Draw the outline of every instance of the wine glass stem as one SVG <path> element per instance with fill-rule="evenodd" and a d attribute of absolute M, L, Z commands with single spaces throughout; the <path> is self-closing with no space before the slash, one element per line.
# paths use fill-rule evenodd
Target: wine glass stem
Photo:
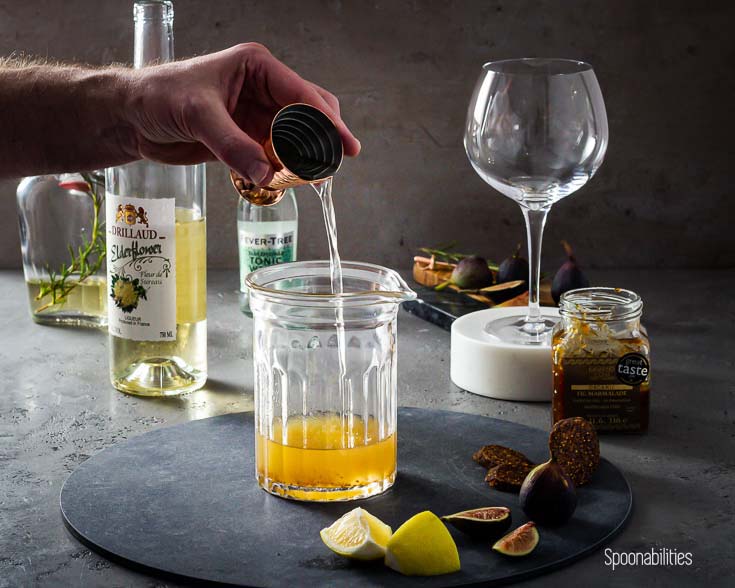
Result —
<path fill-rule="evenodd" d="M 521 207 L 526 223 L 529 263 L 529 299 L 528 312 L 523 329 L 530 333 L 537 333 L 545 328 L 541 315 L 539 299 L 540 281 L 540 266 L 543 235 L 546 220 L 551 205 L 532 209 L 525 206 Z"/>

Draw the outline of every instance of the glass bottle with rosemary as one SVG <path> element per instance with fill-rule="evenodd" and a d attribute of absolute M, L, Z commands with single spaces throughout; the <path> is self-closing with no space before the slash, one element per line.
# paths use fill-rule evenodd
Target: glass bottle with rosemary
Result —
<path fill-rule="evenodd" d="M 101 173 L 68 173 L 28 177 L 20 182 L 17 193 L 21 247 L 25 279 L 28 291 L 31 315 L 37 323 L 76 326 L 99 327 L 107 324 L 107 304 L 105 272 L 104 199 L 104 179 Z"/>

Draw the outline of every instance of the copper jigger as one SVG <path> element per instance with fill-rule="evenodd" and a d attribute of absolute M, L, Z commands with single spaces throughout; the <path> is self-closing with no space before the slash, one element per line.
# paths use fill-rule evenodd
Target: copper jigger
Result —
<path fill-rule="evenodd" d="M 339 169 L 343 156 L 343 148 L 340 136 L 333 122 L 324 112 L 310 105 L 297 103 L 286 106 L 277 113 L 272 122 L 269 136 L 263 146 L 266 154 L 276 171 L 270 183 L 264 187 L 258 187 L 232 170 L 229 175 L 233 185 L 241 197 L 258 206 L 270 206 L 279 202 L 288 187 L 320 182 L 332 176 Z"/>

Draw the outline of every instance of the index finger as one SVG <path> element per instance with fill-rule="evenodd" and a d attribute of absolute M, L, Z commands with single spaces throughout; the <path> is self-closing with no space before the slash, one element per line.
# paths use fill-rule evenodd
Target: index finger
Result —
<path fill-rule="evenodd" d="M 361 145 L 343 121 L 338 108 L 333 107 L 316 88 L 314 84 L 306 81 L 287 66 L 268 53 L 267 59 L 271 60 L 267 67 L 262 69 L 266 76 L 264 80 L 270 95 L 279 107 L 298 102 L 308 104 L 322 110 L 332 119 L 342 139 L 345 155 L 354 156 L 359 153 Z"/>

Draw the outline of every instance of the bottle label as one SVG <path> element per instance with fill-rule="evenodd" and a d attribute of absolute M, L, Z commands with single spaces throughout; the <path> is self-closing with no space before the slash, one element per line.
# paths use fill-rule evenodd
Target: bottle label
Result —
<path fill-rule="evenodd" d="M 241 292 L 246 292 L 245 279 L 249 273 L 262 267 L 295 261 L 296 230 L 275 230 L 271 225 L 281 225 L 286 224 L 281 222 L 264 222 L 260 223 L 239 221 L 238 226 L 238 237 L 240 264 Z"/>
<path fill-rule="evenodd" d="M 629 354 L 619 358 L 586 358 L 570 357 L 562 360 L 564 379 L 563 401 L 565 417 L 581 416 L 591 422 L 598 431 L 635 431 L 641 428 L 642 406 L 641 385 L 648 380 L 649 372 L 648 361 L 641 354 Z M 645 375 L 641 378 L 643 363 L 645 363 Z"/>
<path fill-rule="evenodd" d="M 106 234 L 108 307 L 109 333 L 118 337 L 138 341 L 172 341 L 176 339 L 176 277 L 175 198 L 147 199 L 119 196 L 107 193 L 106 200 Z"/>

